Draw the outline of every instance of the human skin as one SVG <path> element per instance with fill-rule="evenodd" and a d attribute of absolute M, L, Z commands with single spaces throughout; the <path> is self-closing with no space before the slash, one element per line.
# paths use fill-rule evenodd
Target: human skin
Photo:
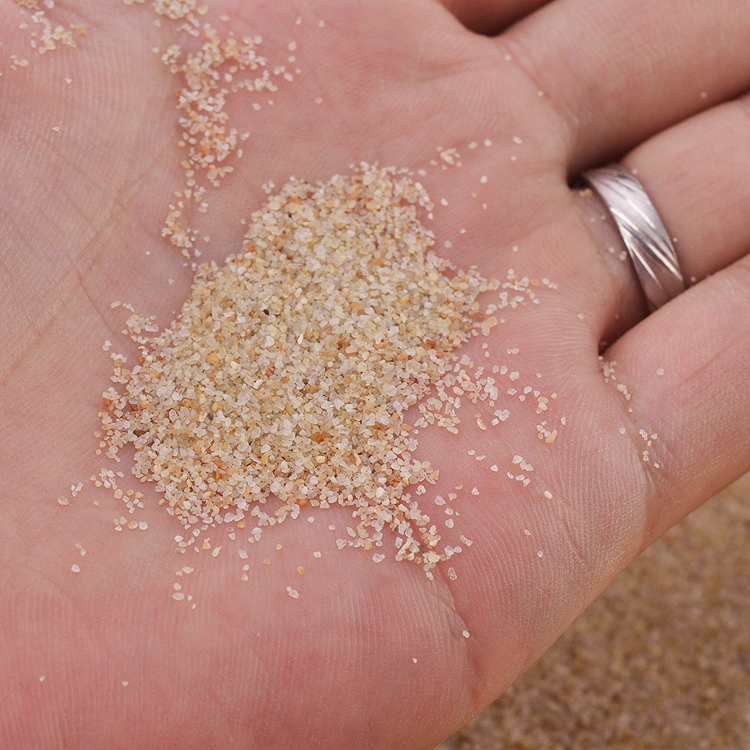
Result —
<path fill-rule="evenodd" d="M 521 674 L 639 552 L 690 511 L 750 468 L 750 300 L 749 165 L 750 4 L 736 1 L 633 0 L 463 1 L 405 0 L 212 1 L 207 19 L 226 13 L 237 32 L 263 35 L 262 53 L 282 58 L 293 39 L 301 73 L 257 113 L 249 96 L 235 95 L 228 108 L 234 125 L 251 133 L 234 171 L 210 197 L 210 211 L 185 218 L 210 238 L 201 258 L 219 261 L 241 246 L 244 219 L 265 200 L 262 182 L 327 178 L 362 160 L 426 171 L 420 179 L 437 203 L 431 224 L 441 255 L 502 280 L 508 271 L 556 282 L 558 289 L 539 288 L 540 303 L 509 311 L 506 323 L 465 345 L 477 363 L 508 365 L 556 397 L 546 418 L 560 427 L 553 444 L 537 439 L 538 414 L 515 400 L 510 420 L 484 432 L 464 408 L 459 436 L 425 428 L 417 455 L 432 462 L 441 477 L 423 498 L 438 520 L 430 499 L 459 485 L 454 532 L 474 543 L 428 579 L 418 566 L 387 558 L 378 565 L 363 550 L 337 550 L 329 523 L 343 530 L 351 513 L 339 507 L 269 529 L 258 544 L 229 543 L 222 528 L 205 532 L 223 553 L 175 555 L 173 537 L 183 530 L 161 507 L 151 485 L 141 485 L 148 531 L 113 531 L 112 517 L 128 514 L 120 501 L 88 480 L 104 466 L 94 433 L 112 366 L 103 340 L 135 360 L 137 347 L 121 334 L 125 314 L 110 303 L 121 299 L 166 327 L 189 291 L 192 271 L 159 233 L 174 191 L 182 186 L 174 78 L 151 50 L 171 43 L 174 27 L 155 28 L 151 8 L 109 0 L 76 0 L 60 11 L 60 22 L 84 22 L 89 30 L 77 47 L 37 56 L 28 46 L 27 13 L 5 0 L 0 7 L 0 244 L 0 333 L 4 354 L 0 369 L 0 746 L 17 749 L 260 750 L 427 750 L 468 720 Z M 571 178 L 614 158 L 635 169 L 674 236 L 685 277 L 697 279 L 688 291 L 649 317 L 630 266 L 605 249 L 618 240 L 594 203 L 569 188 Z M 529 487 L 506 476 L 517 453 L 535 467 Z M 462 165 L 442 169 L 431 164 L 439 147 L 459 149 Z M 603 340 L 605 361 L 616 361 L 616 383 L 604 381 L 598 357 Z M 64 508 L 56 500 L 80 480 L 86 488 Z M 657 436 L 644 463 L 642 430 Z M 11 53 L 31 60 L 26 68 L 9 70 Z M 171 599 L 175 581 L 193 602 Z M 175 577 L 184 564 L 196 572 Z"/>

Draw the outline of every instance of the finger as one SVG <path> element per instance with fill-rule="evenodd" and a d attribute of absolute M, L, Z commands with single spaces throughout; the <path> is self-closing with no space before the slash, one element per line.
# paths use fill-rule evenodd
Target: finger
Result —
<path fill-rule="evenodd" d="M 498 34 L 513 23 L 536 10 L 546 4 L 549 0 L 508 0 L 504 2 L 497 0 L 439 0 L 464 26 L 472 31 L 488 36 L 493 36 Z"/>
<path fill-rule="evenodd" d="M 681 124 L 651 139 L 635 150 L 626 161 L 649 186 L 649 191 L 658 197 L 660 215 L 676 237 L 681 267 L 687 279 L 698 280 L 727 266 L 750 251 L 750 233 L 748 229 L 748 213 L 750 209 L 750 96 L 716 107 Z"/>
<path fill-rule="evenodd" d="M 730 0 L 685 4 L 677 0 L 609 0 L 593 3 L 583 0 L 557 1 L 539 10 L 498 38 L 498 44 L 505 48 L 561 114 L 567 136 L 568 155 L 571 172 L 615 158 L 653 134 L 710 105 L 743 93 L 750 85 L 750 4 Z"/>
<path fill-rule="evenodd" d="M 632 395 L 627 403 L 632 432 L 645 431 L 632 436 L 641 450 L 649 450 L 648 463 L 654 491 L 648 507 L 647 543 L 663 532 L 700 503 L 725 487 L 750 468 L 750 389 L 747 385 L 750 362 L 750 258 L 746 257 L 702 282 L 659 310 L 617 341 L 605 355 L 617 361 L 618 381 L 626 386 Z"/>
<path fill-rule="evenodd" d="M 718 271 L 750 252 L 750 233 L 748 226 L 750 203 L 750 97 L 743 97 L 700 114 L 648 140 L 624 160 L 627 166 L 635 171 L 673 239 L 684 278 L 690 284 Z M 607 271 L 611 276 L 611 285 L 601 306 L 602 339 L 612 342 L 646 313 L 645 301 L 630 260 L 607 212 L 600 200 L 593 196 L 586 201 L 587 224 L 595 239 L 594 243 L 607 262 Z"/>

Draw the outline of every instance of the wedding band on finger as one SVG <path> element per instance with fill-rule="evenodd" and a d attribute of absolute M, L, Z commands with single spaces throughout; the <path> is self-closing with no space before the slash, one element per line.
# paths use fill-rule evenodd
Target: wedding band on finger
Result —
<path fill-rule="evenodd" d="M 607 206 L 625 243 L 650 309 L 654 311 L 685 290 L 685 285 L 673 245 L 661 219 L 641 184 L 632 173 L 620 164 L 611 164 L 605 167 L 584 172 L 582 177 L 598 194 Z"/>

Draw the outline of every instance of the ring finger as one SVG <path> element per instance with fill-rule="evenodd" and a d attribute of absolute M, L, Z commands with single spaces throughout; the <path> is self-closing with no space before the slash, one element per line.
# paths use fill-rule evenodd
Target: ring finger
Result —
<path fill-rule="evenodd" d="M 691 285 L 727 266 L 750 251 L 750 95 L 740 99 L 720 105 L 687 120 L 646 141 L 627 156 L 622 162 L 637 175 L 675 242 L 675 247 L 686 284 Z M 600 199 L 593 196 L 579 201 L 596 244 L 607 257 L 612 286 L 600 318 L 603 339 L 611 342 L 644 315 L 647 308 L 631 262 L 624 252 L 624 245 Z"/>

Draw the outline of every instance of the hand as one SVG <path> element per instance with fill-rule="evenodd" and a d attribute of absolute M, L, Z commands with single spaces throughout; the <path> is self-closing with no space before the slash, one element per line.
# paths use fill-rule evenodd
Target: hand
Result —
<path fill-rule="evenodd" d="M 103 342 L 135 359 L 138 349 L 120 334 L 125 316 L 110 304 L 119 299 L 168 326 L 189 290 L 192 271 L 159 233 L 174 192 L 184 186 L 174 94 L 179 83 L 154 53 L 175 41 L 175 22 L 155 26 L 150 6 L 83 0 L 45 12 L 56 24 L 85 23 L 77 49 L 55 49 L 41 56 L 29 48 L 30 13 L 6 1 L 0 17 L 2 249 L 0 324 L 5 355 L 0 366 L 1 575 L 0 734 L 8 748 L 46 748 L 428 749 L 482 708 L 529 666 L 634 556 L 690 510 L 750 468 L 748 233 L 748 99 L 739 98 L 750 85 L 750 7 L 743 3 L 585 2 L 384 0 L 283 3 L 212 1 L 205 21 L 265 38 L 260 52 L 283 64 L 292 40 L 301 72 L 271 95 L 234 94 L 227 105 L 232 125 L 251 134 L 220 188 L 208 192 L 209 212 L 185 211 L 186 224 L 200 228 L 202 258 L 219 261 L 242 246 L 243 220 L 265 200 L 262 183 L 324 179 L 362 160 L 426 171 L 421 180 L 437 203 L 432 224 L 441 255 L 504 281 L 508 270 L 558 285 L 538 288 L 539 303 L 508 311 L 507 321 L 465 347 L 475 362 L 520 372 L 518 383 L 557 395 L 543 417 L 516 396 L 501 396 L 512 418 L 482 431 L 465 408 L 459 435 L 423 429 L 418 453 L 440 470 L 439 483 L 422 498 L 436 520 L 433 493 L 457 491 L 454 533 L 474 541 L 429 580 L 417 566 L 334 546 L 350 512 L 339 507 L 269 529 L 257 545 L 233 542 L 218 528 L 210 542 L 222 552 L 175 555 L 173 538 L 183 528 L 161 508 L 151 487 L 120 481 L 143 492 L 145 509 L 131 516 L 110 491 L 89 481 L 108 462 L 96 456 L 98 412 L 113 364 Z M 592 201 L 569 189 L 568 179 L 612 158 L 635 169 L 677 242 L 680 264 L 695 286 L 649 317 L 631 268 L 605 249 L 619 241 Z M 534 467 L 529 485 L 507 477 L 517 454 Z M 458 149 L 462 164 L 441 169 L 438 147 Z M 113 530 L 118 517 L 147 521 L 148 530 Z M 598 357 L 601 340 L 616 377 L 604 378 Z M 537 437 L 542 418 L 558 431 L 554 443 Z M 74 499 L 68 488 L 80 480 L 86 486 Z"/>

